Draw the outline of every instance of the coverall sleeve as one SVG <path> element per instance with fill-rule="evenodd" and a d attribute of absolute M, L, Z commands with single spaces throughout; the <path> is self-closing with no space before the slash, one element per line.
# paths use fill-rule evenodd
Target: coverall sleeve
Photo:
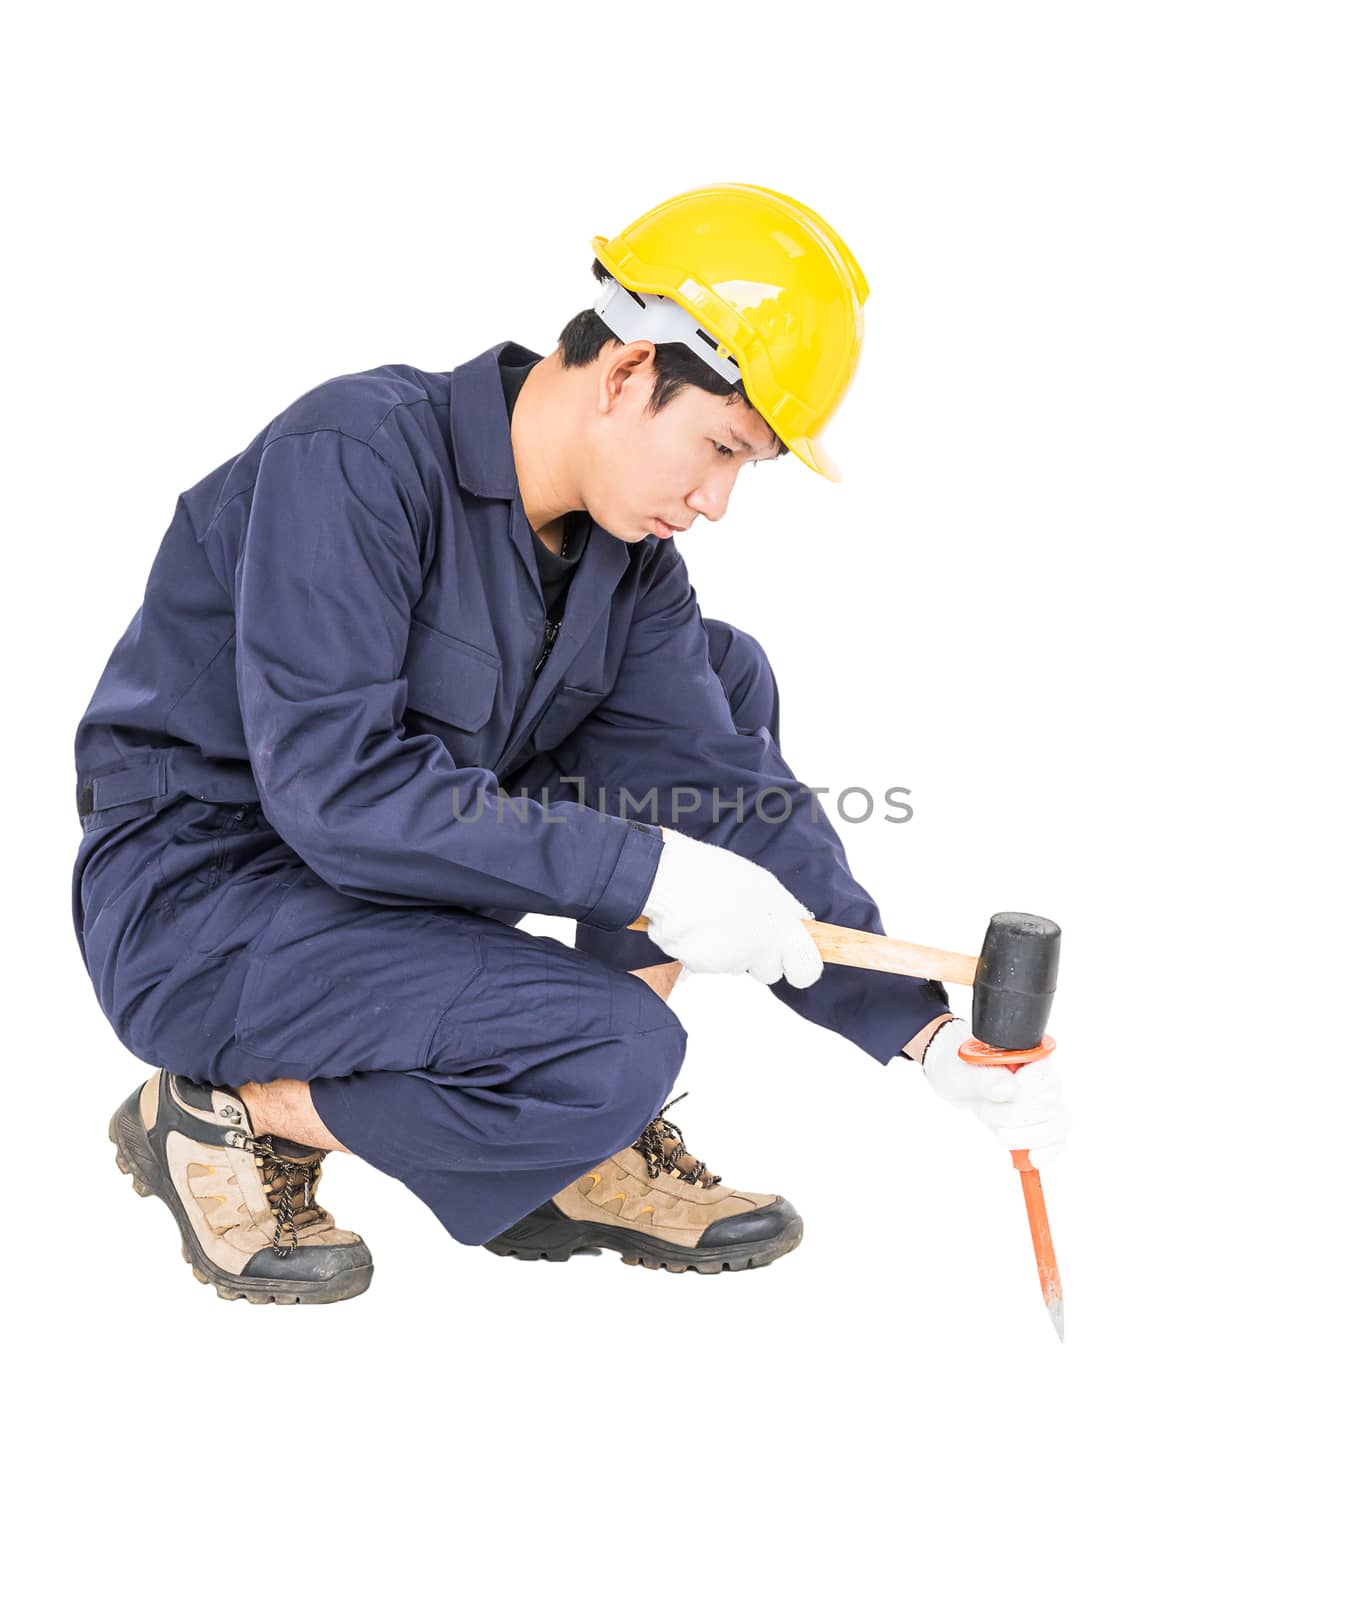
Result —
<path fill-rule="evenodd" d="M 842 842 L 815 794 L 796 779 L 767 729 L 737 730 L 726 693 L 710 661 L 706 632 L 685 565 L 673 546 L 665 543 L 656 559 L 654 576 L 633 618 L 619 677 L 612 691 L 556 752 L 557 766 L 586 782 L 586 796 L 596 784 L 607 787 L 606 805 L 737 852 L 769 869 L 820 921 L 883 934 L 879 907 L 851 874 Z M 949 1010 L 946 990 L 935 981 L 827 965 L 820 980 L 803 990 L 780 980 L 771 991 L 799 1015 L 853 1039 L 878 1060 L 887 1062 L 925 1023 Z"/>
<path fill-rule="evenodd" d="M 645 901 L 663 845 L 658 830 L 570 802 L 541 803 L 502 795 L 493 771 L 458 766 L 447 746 L 433 735 L 407 735 L 403 727 L 407 690 L 403 672 L 412 609 L 422 590 L 419 530 L 422 511 L 391 466 L 369 445 L 331 429 L 281 437 L 264 447 L 235 571 L 237 682 L 247 748 L 266 817 L 315 872 L 342 893 L 386 904 L 443 904 L 570 916 L 607 929 L 624 927 Z"/>

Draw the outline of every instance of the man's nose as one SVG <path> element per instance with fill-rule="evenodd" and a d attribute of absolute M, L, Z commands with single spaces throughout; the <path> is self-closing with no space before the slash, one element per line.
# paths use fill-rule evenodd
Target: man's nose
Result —
<path fill-rule="evenodd" d="M 709 522 L 717 522 L 725 515 L 735 482 L 734 474 L 722 472 L 704 479 L 687 497 L 687 506 L 696 513 L 701 515 Z"/>

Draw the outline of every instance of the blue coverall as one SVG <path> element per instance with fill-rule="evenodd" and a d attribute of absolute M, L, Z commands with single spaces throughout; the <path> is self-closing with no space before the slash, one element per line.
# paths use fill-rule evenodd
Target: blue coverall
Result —
<path fill-rule="evenodd" d="M 516 476 L 498 363 L 541 359 L 507 340 L 447 374 L 391 365 L 326 382 L 292 404 L 245 448 L 182 496 L 154 563 L 142 606 L 114 651 L 76 735 L 78 802 L 84 832 L 72 882 L 75 931 L 101 1006 L 124 1045 L 143 1060 L 222 1087 L 277 1078 L 309 1079 L 318 1115 L 346 1148 L 410 1186 L 461 1243 L 482 1244 L 639 1134 L 669 1094 L 687 1039 L 673 1011 L 629 970 L 670 959 L 628 924 L 640 914 L 656 871 L 663 824 L 760 861 L 822 920 L 881 933 L 878 908 L 849 872 L 841 843 L 817 799 L 792 776 L 778 749 L 777 688 L 764 652 L 748 634 L 702 616 L 676 546 L 652 537 L 631 546 L 593 527 L 553 643 Z M 884 1062 L 948 1003 L 939 984 L 830 965 L 810 989 L 773 985 L 779 1000 Z M 513 926 L 529 911 L 577 919 L 576 949 Z"/>

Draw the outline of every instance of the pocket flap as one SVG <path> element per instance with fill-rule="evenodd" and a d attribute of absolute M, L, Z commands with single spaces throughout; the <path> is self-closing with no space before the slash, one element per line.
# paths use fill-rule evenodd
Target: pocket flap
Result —
<path fill-rule="evenodd" d="M 411 619 L 404 673 L 408 685 L 407 705 L 438 720 L 472 733 L 482 728 L 491 715 L 501 674 L 501 662 L 477 647 Z"/>
<path fill-rule="evenodd" d="M 579 686 L 562 685 L 547 705 L 533 732 L 533 744 L 538 753 L 556 749 L 565 738 L 576 729 L 597 706 L 604 697 L 601 691 Z"/>

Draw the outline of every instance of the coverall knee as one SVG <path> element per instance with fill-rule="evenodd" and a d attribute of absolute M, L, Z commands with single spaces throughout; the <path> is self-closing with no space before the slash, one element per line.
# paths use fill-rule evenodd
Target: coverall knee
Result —
<path fill-rule="evenodd" d="M 741 732 L 765 731 L 774 744 L 779 743 L 780 705 L 778 685 L 766 651 L 754 636 L 723 621 L 704 617 L 711 662 L 729 701 L 734 725 Z M 575 946 L 615 970 L 632 972 L 673 960 L 644 933 L 631 931 L 610 932 L 578 923 Z M 638 787 L 644 789 L 644 774 L 638 774 Z"/>

